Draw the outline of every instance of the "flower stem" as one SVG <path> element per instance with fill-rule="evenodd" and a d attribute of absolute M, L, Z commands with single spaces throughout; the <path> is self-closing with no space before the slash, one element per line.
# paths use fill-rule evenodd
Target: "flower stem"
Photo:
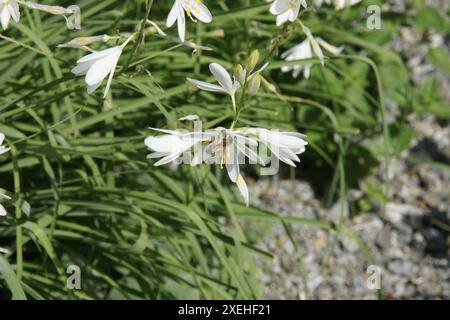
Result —
<path fill-rule="evenodd" d="M 14 191 L 18 199 L 15 204 L 15 217 L 18 222 L 20 222 L 22 217 L 22 209 L 21 211 L 22 198 L 20 194 L 21 192 L 21 187 L 19 167 L 18 165 L 17 150 L 15 145 L 11 145 L 11 152 L 13 163 L 13 173 L 14 187 Z M 17 223 L 16 228 L 16 271 L 19 281 L 22 277 L 23 271 L 23 231 L 21 223 Z"/>
<path fill-rule="evenodd" d="M 233 107 L 234 117 L 235 119 L 237 114 L 237 110 L 236 103 L 235 94 L 233 94 L 232 96 L 231 94 L 232 103 Z"/>
<path fill-rule="evenodd" d="M 136 32 L 134 33 L 129 37 L 128 38 L 128 39 L 120 46 L 123 50 L 127 44 L 139 33 Z"/>
<path fill-rule="evenodd" d="M 146 12 L 145 16 L 141 22 L 140 29 L 137 33 L 133 34 L 133 38 L 136 34 L 140 34 L 140 38 L 145 37 L 145 28 L 146 22 L 150 15 L 151 10 L 153 5 L 154 0 L 146 0 Z M 123 69 L 123 71 L 127 70 L 131 63 L 135 54 L 137 51 L 139 43 L 139 42 L 140 41 L 136 42 L 132 51 Z"/>

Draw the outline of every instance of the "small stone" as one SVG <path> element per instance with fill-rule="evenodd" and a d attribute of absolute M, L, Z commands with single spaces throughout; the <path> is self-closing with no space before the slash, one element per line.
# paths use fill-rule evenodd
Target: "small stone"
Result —
<path fill-rule="evenodd" d="M 421 210 L 415 207 L 408 204 L 388 203 L 386 207 L 386 217 L 391 223 L 396 224 L 400 224 L 406 215 L 407 216 L 415 216 L 420 215 L 422 214 Z"/>

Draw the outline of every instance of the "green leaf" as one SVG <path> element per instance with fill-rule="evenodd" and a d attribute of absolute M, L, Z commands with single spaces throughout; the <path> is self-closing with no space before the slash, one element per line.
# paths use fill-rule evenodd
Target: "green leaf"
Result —
<path fill-rule="evenodd" d="M 390 139 L 392 151 L 397 155 L 406 150 L 410 147 L 412 140 L 417 136 L 414 130 L 410 128 L 404 127 L 397 125 L 391 125 L 389 129 L 390 135 Z"/>
<path fill-rule="evenodd" d="M 440 69 L 446 72 L 450 73 L 450 55 L 448 50 L 446 47 L 442 46 L 437 48 L 430 49 L 427 56 L 431 63 Z"/>
<path fill-rule="evenodd" d="M 428 6 L 419 10 L 416 15 L 415 20 L 418 26 L 424 29 L 434 28 L 437 31 L 445 32 L 447 28 L 447 21 L 444 15 L 443 15 L 435 8 Z"/>
<path fill-rule="evenodd" d="M 450 119 L 450 104 L 443 100 L 442 101 L 438 101 L 434 102 L 430 105 L 429 106 L 429 112 L 441 118 L 448 119 Z"/>
<path fill-rule="evenodd" d="M 15 300 L 27 300 L 26 296 L 24 292 L 21 284 L 14 271 L 11 266 L 4 257 L 0 253 L 0 272 L 5 280 L 12 294 L 12 299 Z"/>

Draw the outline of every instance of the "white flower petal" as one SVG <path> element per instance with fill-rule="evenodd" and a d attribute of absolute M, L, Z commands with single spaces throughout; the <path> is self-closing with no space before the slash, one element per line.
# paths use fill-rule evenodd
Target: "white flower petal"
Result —
<path fill-rule="evenodd" d="M 327 50 L 329 52 L 334 55 L 339 55 L 344 49 L 344 47 L 343 46 L 339 47 L 334 46 L 330 44 L 324 40 L 320 38 L 318 38 L 316 39 L 320 46 Z"/>
<path fill-rule="evenodd" d="M 176 21 L 178 18 L 178 13 L 179 7 L 178 0 L 176 0 L 171 9 L 168 16 L 166 21 L 166 25 L 167 27 L 171 27 Z"/>
<path fill-rule="evenodd" d="M 87 62 L 93 60 L 97 60 L 109 55 L 113 52 L 117 50 L 117 47 L 113 47 L 101 51 L 97 51 L 89 54 L 81 58 L 76 62 L 78 63 L 82 63 Z"/>
<path fill-rule="evenodd" d="M 251 148 L 240 141 L 236 141 L 236 142 L 238 150 L 243 154 L 250 160 L 252 164 L 260 164 L 264 166 L 265 164 L 263 160 L 258 156 L 256 152 L 251 149 Z"/>
<path fill-rule="evenodd" d="M 233 85 L 232 87 L 234 92 L 240 89 L 241 87 L 241 83 L 240 85 L 239 81 L 235 81 L 234 80 Z"/>
<path fill-rule="evenodd" d="M 91 94 L 97 89 L 100 87 L 103 81 L 103 79 L 97 83 L 90 85 L 88 85 L 87 89 L 87 93 L 90 94 Z"/>
<path fill-rule="evenodd" d="M 212 63 L 208 66 L 211 72 L 222 87 L 230 94 L 233 92 L 233 83 L 229 74 L 222 66 L 216 63 Z"/>
<path fill-rule="evenodd" d="M 90 60 L 79 64 L 70 71 L 76 75 L 85 75 L 89 69 L 97 60 Z"/>
<path fill-rule="evenodd" d="M 276 25 L 279 26 L 283 25 L 285 23 L 289 20 L 290 14 L 290 12 L 288 11 L 286 11 L 278 15 L 277 16 L 276 21 Z"/>
<path fill-rule="evenodd" d="M 147 159 L 151 159 L 164 157 L 168 155 L 167 153 L 158 152 L 154 152 L 152 153 L 148 155 L 147 154 Z"/>
<path fill-rule="evenodd" d="M 239 175 L 240 169 L 239 171 L 238 155 L 235 147 L 233 143 L 232 145 L 227 147 L 224 152 L 224 161 L 227 171 L 229 178 L 234 184 L 237 180 Z"/>
<path fill-rule="evenodd" d="M 186 0 L 182 2 L 185 4 L 185 8 L 187 8 L 190 13 L 194 15 L 197 19 L 205 23 L 210 23 L 212 20 L 212 16 L 209 10 L 208 9 L 201 1 L 197 0 Z"/>
<path fill-rule="evenodd" d="M 245 181 L 241 175 L 239 175 L 237 180 L 236 183 L 237 186 L 240 192 L 244 199 L 246 206 L 249 206 L 249 193 L 247 185 Z"/>
<path fill-rule="evenodd" d="M 0 204 L 0 216 L 6 216 L 7 214 L 6 210 L 3 206 L 3 205 Z"/>
<path fill-rule="evenodd" d="M 0 194 L 0 199 L 12 200 L 10 199 L 12 198 L 8 196 L 3 194 Z"/>
<path fill-rule="evenodd" d="M 9 24 L 10 18 L 11 17 L 9 12 L 7 6 L 4 6 L 4 7 L 0 14 L 1 23 L 4 30 L 6 30 L 7 29 Z"/>
<path fill-rule="evenodd" d="M 176 160 L 180 157 L 181 153 L 172 153 L 174 154 L 169 154 L 169 155 L 161 159 L 154 164 L 154 166 L 159 166 L 172 162 Z"/>
<path fill-rule="evenodd" d="M 111 70 L 107 84 L 107 85 L 105 89 L 103 97 L 106 98 L 108 92 L 110 88 L 115 71 L 120 55 L 119 53 L 119 56 L 116 58 L 114 63 L 111 69 Z"/>
<path fill-rule="evenodd" d="M 188 81 L 196 85 L 198 88 L 206 91 L 223 93 L 227 93 L 228 92 L 221 87 L 220 86 L 201 81 L 188 78 L 187 79 Z"/>
<path fill-rule="evenodd" d="M 10 148 L 0 147 L 0 155 L 4 154 L 10 151 Z"/>
<path fill-rule="evenodd" d="M 19 7 L 16 1 L 17 0 L 10 0 L 10 3 L 5 6 L 8 8 L 8 9 L 11 16 L 14 20 L 14 21 L 19 22 L 20 18 L 20 12 Z"/>
<path fill-rule="evenodd" d="M 305 79 L 309 79 L 310 77 L 310 76 L 312 65 L 310 64 L 306 65 L 304 67 L 304 77 Z"/>
<path fill-rule="evenodd" d="M 285 12 L 288 8 L 288 4 L 289 0 L 275 0 L 270 7 L 269 12 L 275 15 L 279 15 L 280 13 Z"/>
<path fill-rule="evenodd" d="M 164 135 L 160 136 L 151 136 L 146 138 L 144 144 L 150 149 L 157 152 L 162 153 L 172 153 L 176 148 L 180 142 L 180 138 L 174 135 Z"/>
<path fill-rule="evenodd" d="M 181 42 L 184 42 L 185 40 L 186 24 L 184 10 L 181 5 L 182 4 L 178 2 L 178 8 L 179 8 L 177 12 L 178 15 L 177 20 L 178 32 Z"/>
<path fill-rule="evenodd" d="M 113 71 L 117 63 L 122 51 L 120 47 L 114 47 L 113 50 L 109 51 L 109 55 L 106 56 L 96 61 L 90 68 L 86 74 L 85 80 L 88 85 L 92 85 L 97 83 L 105 78 L 109 73 Z"/>

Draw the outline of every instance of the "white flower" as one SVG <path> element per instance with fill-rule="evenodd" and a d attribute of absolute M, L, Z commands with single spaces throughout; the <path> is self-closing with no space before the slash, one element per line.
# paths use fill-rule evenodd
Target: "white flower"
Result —
<path fill-rule="evenodd" d="M 208 66 L 211 72 L 220 85 L 216 85 L 201 81 L 192 79 L 187 77 L 187 80 L 195 84 L 198 88 L 206 91 L 223 93 L 228 94 L 231 96 L 234 96 L 236 91 L 241 87 L 240 83 L 236 79 L 232 79 L 230 75 L 226 70 L 226 69 L 217 63 L 212 63 Z"/>
<path fill-rule="evenodd" d="M 20 18 L 20 14 L 19 7 L 16 1 L 17 0 L 0 0 L 0 18 L 3 29 L 6 30 L 9 24 L 9 22 L 11 17 L 15 20 L 13 21 L 19 22 Z"/>
<path fill-rule="evenodd" d="M 3 205 L 0 204 L 0 216 L 6 216 L 7 214 L 6 210 Z M 11 198 L 5 195 L 1 194 L 0 195 L 0 200 L 4 199 L 9 200 L 11 200 Z"/>
<path fill-rule="evenodd" d="M 106 97 L 110 87 L 115 70 L 123 49 L 123 45 L 121 46 L 117 46 L 104 50 L 92 53 L 85 56 L 77 61 L 78 65 L 71 71 L 76 75 L 85 75 L 85 81 L 88 86 L 87 92 L 90 94 L 98 88 L 109 74 L 107 85 L 104 92 L 104 97 Z"/>
<path fill-rule="evenodd" d="M 311 47 L 307 39 L 298 45 L 288 50 L 281 55 L 281 58 L 287 61 L 303 60 L 312 58 L 312 52 Z M 310 75 L 310 70 L 313 64 L 309 63 L 308 64 L 292 66 L 283 66 L 281 70 L 285 72 L 293 71 L 293 78 L 297 78 L 299 74 L 303 71 L 303 74 L 306 79 L 308 79 Z"/>
<path fill-rule="evenodd" d="M 313 58 L 313 53 L 320 59 L 322 66 L 324 63 L 324 56 L 321 47 L 322 47 L 332 54 L 337 55 L 341 53 L 343 49 L 343 47 L 338 48 L 328 43 L 320 38 L 314 38 L 308 28 L 304 27 L 304 31 L 308 38 L 298 45 L 288 50 L 281 55 L 281 58 L 287 61 L 304 60 Z M 289 66 L 283 66 L 281 70 L 284 72 L 288 72 L 293 71 L 293 77 L 297 78 L 302 71 L 305 78 L 308 79 L 310 75 L 311 63 L 308 63 L 303 65 Z"/>
<path fill-rule="evenodd" d="M 2 145 L 5 138 L 5 135 L 4 134 L 0 132 L 0 155 L 4 154 L 10 150 L 10 148 L 7 148 L 3 146 Z"/>
<path fill-rule="evenodd" d="M 298 155 L 305 152 L 305 148 L 308 143 L 305 140 L 306 136 L 302 134 L 294 132 L 281 132 L 270 130 L 263 128 L 248 128 L 242 130 L 250 136 L 253 136 L 260 142 L 268 147 L 275 156 L 283 162 L 296 168 L 295 162 L 300 162 Z"/>
<path fill-rule="evenodd" d="M 211 84 L 206 82 L 193 79 L 187 77 L 187 80 L 194 84 L 200 89 L 207 91 L 214 92 L 224 93 L 234 97 L 236 91 L 241 88 L 241 84 L 233 76 L 233 81 L 229 74 L 224 67 L 217 63 L 212 63 L 208 66 L 211 72 L 220 85 Z M 251 70 L 246 80 L 251 80 L 255 75 L 263 71 L 268 65 L 266 62 L 262 67 L 255 71 Z M 244 68 L 244 75 L 247 72 Z"/>
<path fill-rule="evenodd" d="M 198 134 L 180 131 L 176 131 L 152 128 L 149 129 L 165 133 L 165 135 L 157 136 L 150 136 L 146 138 L 144 143 L 150 150 L 154 152 L 147 156 L 148 159 L 155 158 L 161 158 L 154 166 L 158 166 L 177 161 L 183 153 L 191 149 L 195 145 L 203 141 L 204 137 Z"/>
<path fill-rule="evenodd" d="M 212 16 L 210 12 L 207 7 L 203 4 L 201 0 L 176 0 L 167 18 L 166 25 L 170 28 L 177 20 L 179 37 L 182 42 L 186 41 L 185 40 L 186 23 L 185 18 L 185 11 L 192 21 L 196 22 L 195 18 L 205 23 L 210 23 L 212 20 Z"/>
<path fill-rule="evenodd" d="M 258 143 L 257 141 L 239 132 L 239 130 L 229 130 L 221 127 L 214 129 L 217 134 L 211 143 L 204 148 L 204 158 L 206 161 L 217 160 L 221 165 L 225 165 L 230 180 L 235 183 L 244 199 L 247 206 L 249 205 L 249 194 L 247 185 L 243 177 L 240 172 L 240 168 L 239 164 L 244 162 L 246 156 L 248 158 L 255 163 L 260 163 L 264 166 L 264 163 L 252 148 L 257 147 Z"/>
<path fill-rule="evenodd" d="M 297 19 L 301 5 L 305 8 L 308 6 L 305 0 L 275 0 L 272 4 L 270 8 L 270 13 L 277 16 L 276 21 L 277 26 L 281 25 L 288 21 L 293 22 Z"/>

